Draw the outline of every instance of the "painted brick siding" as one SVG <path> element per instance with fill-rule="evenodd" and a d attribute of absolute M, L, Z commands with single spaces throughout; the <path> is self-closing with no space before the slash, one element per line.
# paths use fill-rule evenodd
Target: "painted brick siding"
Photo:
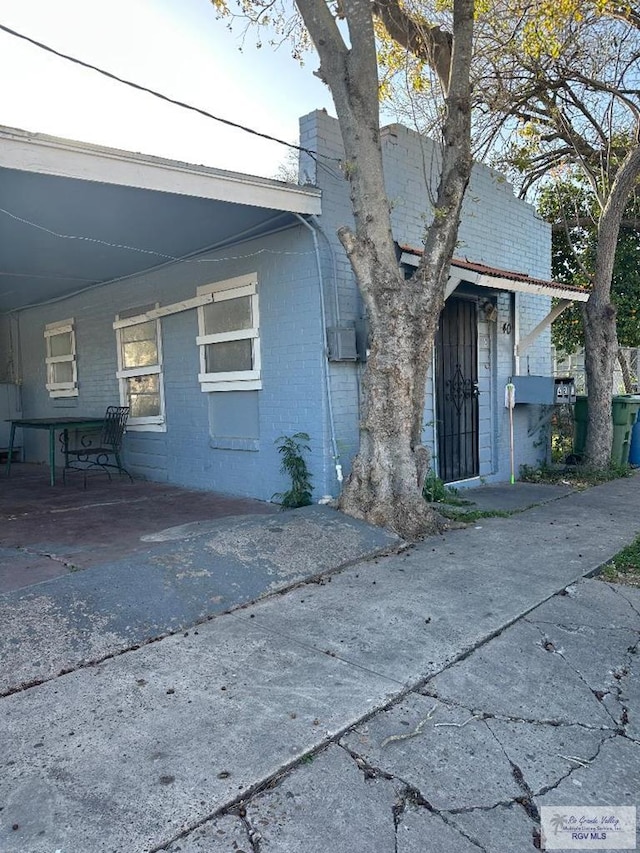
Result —
<path fill-rule="evenodd" d="M 499 173 L 481 164 L 475 164 L 463 208 L 455 256 L 509 270 L 520 271 L 539 278 L 550 279 L 551 231 L 531 206 L 515 197 L 511 186 Z M 327 276 L 336 276 L 340 319 L 355 321 L 362 313 L 350 265 L 335 232 L 339 226 L 352 223 L 348 186 L 339 169 L 345 155 L 337 121 L 321 110 L 300 119 L 301 146 L 317 152 L 319 165 L 303 152 L 300 162 L 301 181 L 319 185 L 323 191 L 322 230 L 333 247 L 333 270 L 327 267 Z M 478 357 L 480 440 L 480 475 L 492 481 L 509 477 L 509 420 L 504 404 L 504 386 L 514 372 L 513 348 L 515 319 L 509 294 L 497 294 L 498 322 L 480 322 L 478 330 Z M 397 242 L 419 248 L 422 244 L 424 228 L 432 216 L 428 193 L 437 185 L 438 147 L 431 141 L 397 124 L 382 130 L 385 179 L 390 202 L 393 233 Z M 346 457 L 357 449 L 358 408 L 357 396 L 362 366 L 343 364 L 331 366 L 334 408 L 339 444 L 346 449 Z M 534 464 L 545 452 L 528 432 L 540 415 L 536 407 L 520 406 L 515 411 L 516 464 Z M 551 375 L 550 331 L 545 331 L 520 359 L 521 373 Z M 521 338 L 549 312 L 550 299 L 521 293 L 516 300 Z M 423 437 L 425 444 L 435 450 L 435 420 L 432 370 L 428 378 Z M 511 324 L 511 333 L 503 333 L 503 324 Z"/>
<path fill-rule="evenodd" d="M 301 431 L 310 433 L 312 452 L 309 460 L 317 496 L 335 490 L 333 464 L 327 453 L 326 400 L 322 378 L 323 342 L 317 269 L 311 234 L 302 226 L 187 262 L 178 263 L 120 282 L 98 287 L 56 304 L 29 309 L 19 314 L 21 342 L 24 416 L 60 414 L 101 415 L 109 404 L 118 403 L 116 338 L 112 326 L 116 313 L 152 303 L 168 304 L 195 296 L 197 286 L 257 271 L 258 284 L 263 387 L 259 394 L 259 451 L 216 448 L 210 436 L 209 394 L 201 392 L 198 380 L 199 367 L 197 312 L 193 309 L 161 319 L 167 432 L 128 431 L 125 441 L 125 461 L 135 475 L 155 480 L 266 499 L 289 486 L 279 469 L 280 458 L 274 442 L 279 436 Z M 44 324 L 72 317 L 75 321 L 79 388 L 78 398 L 51 401 L 45 388 Z M 47 460 L 46 443 L 43 433 L 25 431 L 27 460 Z"/>
<path fill-rule="evenodd" d="M 107 405 L 119 402 L 116 339 L 112 324 L 117 313 L 154 303 L 167 304 L 195 296 L 198 286 L 252 272 L 258 275 L 263 390 L 257 391 L 256 423 L 237 439 L 211 431 L 217 414 L 213 399 L 225 393 L 203 394 L 198 381 L 197 312 L 193 309 L 161 319 L 166 411 L 166 432 L 128 431 L 125 442 L 125 461 L 135 475 L 165 482 L 266 499 L 287 488 L 275 442 L 278 437 L 302 431 L 310 434 L 314 498 L 339 493 L 330 437 L 328 402 L 324 382 L 325 342 L 315 246 L 310 230 L 302 225 L 277 234 L 91 290 L 60 302 L 24 310 L 10 324 L 0 320 L 0 366 L 17 363 L 23 387 L 23 411 L 26 418 L 54 414 L 102 415 Z M 530 206 L 516 199 L 508 185 L 492 170 L 476 165 L 466 202 L 457 255 L 544 278 L 549 276 L 550 234 Z M 301 120 L 301 145 L 318 151 L 319 168 L 309 155 L 301 155 L 301 179 L 319 185 L 323 193 L 323 214 L 314 224 L 320 227 L 318 246 L 327 325 L 352 324 L 363 312 L 349 263 L 336 235 L 336 228 L 352 220 L 348 189 L 340 170 L 342 147 L 337 121 L 318 111 Z M 505 479 L 509 472 L 508 418 L 504 406 L 504 385 L 513 372 L 514 316 L 511 295 L 497 293 L 498 322 L 488 322 L 479 311 L 478 342 L 480 441 L 480 474 L 490 479 Z M 394 233 L 397 241 L 419 247 L 428 210 L 426 183 L 434 173 L 428 158 L 438 159 L 434 144 L 396 125 L 382 133 Z M 330 362 L 327 367 L 339 460 L 346 475 L 358 445 L 359 401 L 362 364 Z M 44 325 L 71 317 L 75 320 L 79 389 L 78 398 L 51 400 L 46 390 Z M 517 463 L 533 463 L 541 453 L 530 433 L 538 414 L 529 407 L 519 407 L 515 414 Z M 520 359 L 521 373 L 551 373 L 548 330 Z M 549 299 L 519 295 L 517 319 L 523 337 L 548 311 Z M 424 417 L 424 443 L 436 449 L 433 377 L 430 371 Z M 26 458 L 35 462 L 47 460 L 46 435 L 25 431 Z"/>

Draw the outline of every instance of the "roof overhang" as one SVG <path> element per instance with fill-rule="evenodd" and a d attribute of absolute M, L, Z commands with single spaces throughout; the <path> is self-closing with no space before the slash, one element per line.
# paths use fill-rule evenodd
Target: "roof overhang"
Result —
<path fill-rule="evenodd" d="M 510 271 L 491 267 L 478 263 L 454 258 L 451 262 L 446 296 L 451 295 L 458 285 L 464 282 L 495 291 L 498 290 L 519 293 L 518 292 L 567 300 L 571 302 L 586 302 L 589 297 L 589 292 L 581 288 L 564 285 L 558 282 L 543 280 L 531 277 L 524 273 Z M 418 266 L 423 251 L 402 246 L 401 251 L 400 262 L 414 267 Z"/>
<path fill-rule="evenodd" d="M 321 213 L 321 193 L 317 188 L 296 186 L 273 180 L 73 141 L 0 126 L 0 314 L 65 297 L 91 287 L 136 275 L 171 263 L 299 225 L 299 217 Z"/>
<path fill-rule="evenodd" d="M 177 194 L 304 214 L 319 214 L 321 209 L 320 191 L 314 188 L 297 186 L 273 180 L 126 151 L 0 126 L 0 165 L 6 168 Z"/>

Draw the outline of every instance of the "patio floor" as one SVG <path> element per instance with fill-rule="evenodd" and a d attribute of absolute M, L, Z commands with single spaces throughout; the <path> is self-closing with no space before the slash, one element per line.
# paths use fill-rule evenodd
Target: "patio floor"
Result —
<path fill-rule="evenodd" d="M 150 546 L 140 539 L 178 525 L 241 515 L 272 514 L 278 512 L 278 507 L 268 503 L 147 481 L 130 482 L 125 478 L 109 480 L 102 474 L 89 477 L 86 490 L 81 477 L 69 478 L 66 487 L 60 478 L 55 487 L 50 487 L 46 465 L 14 464 L 8 478 L 3 467 L 0 473 L 0 593 L 24 587 L 71 572 L 114 561 Z"/>

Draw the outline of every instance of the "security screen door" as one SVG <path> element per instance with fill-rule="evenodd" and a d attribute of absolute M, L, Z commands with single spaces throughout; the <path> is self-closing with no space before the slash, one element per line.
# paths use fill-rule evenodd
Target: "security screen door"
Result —
<path fill-rule="evenodd" d="M 438 474 L 445 483 L 477 476 L 479 472 L 479 413 L 478 398 L 477 305 L 474 300 L 450 297 L 446 302 L 441 315 L 436 341 L 436 401 Z"/>

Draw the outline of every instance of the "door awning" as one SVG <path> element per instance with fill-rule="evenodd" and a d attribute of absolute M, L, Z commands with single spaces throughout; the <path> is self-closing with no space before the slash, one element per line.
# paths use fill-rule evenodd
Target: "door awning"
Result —
<path fill-rule="evenodd" d="M 460 283 L 465 282 L 493 290 L 527 293 L 542 296 L 553 297 L 573 302 L 586 302 L 589 296 L 589 291 L 577 286 L 562 284 L 557 282 L 535 278 L 523 273 L 491 267 L 481 263 L 454 258 L 450 267 L 449 282 L 444 296 L 449 297 Z M 400 263 L 417 267 L 422 253 L 421 249 L 400 245 Z"/>

